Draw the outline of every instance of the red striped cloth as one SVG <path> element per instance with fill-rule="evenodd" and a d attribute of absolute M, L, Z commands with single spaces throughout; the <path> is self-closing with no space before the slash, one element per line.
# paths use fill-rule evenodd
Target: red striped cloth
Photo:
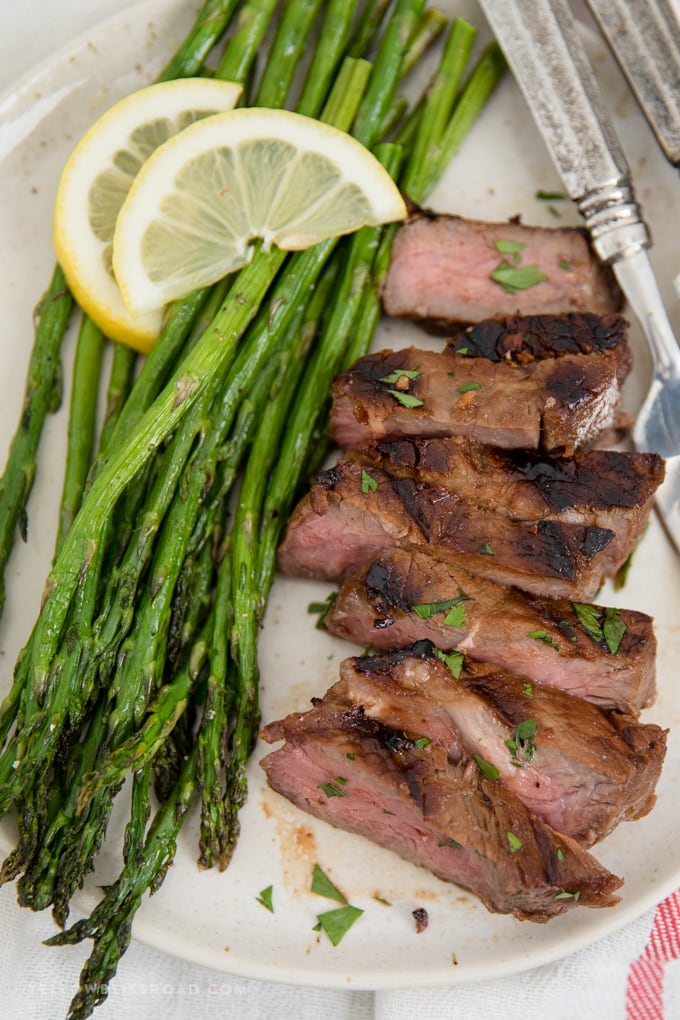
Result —
<path fill-rule="evenodd" d="M 665 965 L 668 961 L 680 958 L 680 890 L 677 890 L 657 907 L 649 937 L 645 948 L 629 969 L 626 992 L 626 1020 L 672 1020 L 664 1017 L 663 1004 L 663 993 Z"/>

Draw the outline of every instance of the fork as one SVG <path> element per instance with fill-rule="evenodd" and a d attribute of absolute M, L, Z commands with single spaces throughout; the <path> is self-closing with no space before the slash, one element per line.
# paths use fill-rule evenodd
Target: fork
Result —
<path fill-rule="evenodd" d="M 657 492 L 657 508 L 671 540 L 680 554 L 680 354 L 646 252 L 652 242 L 634 193 L 630 170 L 588 59 L 568 0 L 480 0 L 481 6 L 499 42 L 569 195 L 582 215 L 599 259 L 611 266 L 647 338 L 654 361 L 654 378 L 631 435 L 639 450 L 659 453 L 667 459 L 666 480 Z M 592 0 L 603 5 L 614 6 L 618 0 Z M 647 0 L 652 5 L 666 0 Z"/>
<path fill-rule="evenodd" d="M 666 0 L 587 0 L 589 7 L 623 72 L 667 159 L 674 165 L 680 165 L 680 27 L 675 8 Z M 657 452 L 667 458 L 666 481 L 657 495 L 657 508 L 671 538 L 680 552 L 680 353 L 647 258 L 634 255 L 612 266 L 644 331 L 653 357 L 654 373 L 649 392 L 639 412 L 631 434 L 637 449 Z"/>

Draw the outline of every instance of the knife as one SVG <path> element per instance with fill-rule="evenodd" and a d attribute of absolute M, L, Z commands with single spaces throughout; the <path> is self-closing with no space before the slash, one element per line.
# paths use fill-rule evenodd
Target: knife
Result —
<path fill-rule="evenodd" d="M 588 6 L 622 70 L 667 159 L 675 166 L 680 166 L 680 22 L 669 0 L 587 0 Z"/>
<path fill-rule="evenodd" d="M 666 480 L 657 493 L 657 510 L 676 549 L 680 553 L 680 354 L 656 284 L 646 251 L 652 242 L 635 197 L 630 169 L 599 90 L 568 0 L 480 0 L 480 5 L 501 48 L 562 179 L 565 190 L 582 214 L 596 254 L 611 267 L 649 342 L 655 360 L 655 377 L 632 434 L 637 449 L 658 452 L 668 459 Z M 664 399 L 673 391 L 671 402 Z"/>

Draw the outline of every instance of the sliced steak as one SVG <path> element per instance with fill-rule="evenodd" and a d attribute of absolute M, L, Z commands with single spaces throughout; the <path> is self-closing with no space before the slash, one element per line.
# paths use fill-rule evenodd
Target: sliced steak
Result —
<path fill-rule="evenodd" d="M 453 556 L 474 572 L 505 584 L 514 584 L 534 593 L 588 600 L 599 588 L 603 576 L 618 568 L 608 553 L 615 534 L 607 529 L 553 521 L 514 522 L 500 514 L 484 513 L 441 487 L 430 486 L 407 479 L 392 479 L 376 467 L 369 472 L 357 461 L 346 460 L 319 475 L 290 518 L 279 553 L 279 567 L 285 574 L 338 581 L 358 571 L 370 557 L 388 548 L 427 545 L 437 549 L 440 556 Z"/>
<path fill-rule="evenodd" d="M 525 677 L 583 698 L 602 707 L 634 715 L 654 701 L 656 644 L 651 617 L 633 610 L 614 610 L 599 606 L 586 607 L 585 611 L 568 600 L 533 596 L 514 588 L 503 587 L 469 572 L 453 560 L 443 560 L 429 549 L 392 549 L 376 557 L 354 578 L 344 583 L 324 622 L 328 630 L 339 637 L 378 649 L 402 648 L 425 638 L 447 653 L 457 648 L 471 659 L 492 663 Z M 603 623 L 607 615 L 624 631 L 618 647 L 581 621 Z"/>
<path fill-rule="evenodd" d="M 572 354 L 521 364 L 509 361 L 496 362 L 445 351 L 435 352 L 410 347 L 397 351 L 384 350 L 359 359 L 350 370 L 339 375 L 334 382 L 329 428 L 332 441 L 347 448 L 369 440 L 407 436 L 430 437 L 464 435 L 481 442 L 505 448 L 526 448 L 571 453 L 574 448 L 593 442 L 603 431 L 616 425 L 622 379 L 629 369 L 628 345 L 605 352 Z"/>
<path fill-rule="evenodd" d="M 602 353 L 619 349 L 627 350 L 628 322 L 620 315 L 599 315 L 591 313 L 568 313 L 560 315 L 515 315 L 489 318 L 466 327 L 449 338 L 447 345 L 450 350 L 475 358 L 479 357 L 494 361 L 511 361 L 522 363 L 573 354 Z"/>
<path fill-rule="evenodd" d="M 591 703 L 537 683 L 533 684 L 488 664 L 464 662 L 459 681 L 437 656 L 429 642 L 421 642 L 402 652 L 346 660 L 341 666 L 340 694 L 351 703 L 362 707 L 364 714 L 417 741 L 431 740 L 445 747 L 454 765 L 475 754 L 481 758 L 480 767 L 518 797 L 527 808 L 553 828 L 589 846 L 606 836 L 620 821 L 639 818 L 651 809 L 664 757 L 666 733 L 654 725 L 642 725 L 625 716 L 610 717 Z"/>
<path fill-rule="evenodd" d="M 474 323 L 493 315 L 540 314 L 575 312 L 614 313 L 621 309 L 624 300 L 611 272 L 597 261 L 583 230 L 572 228 L 547 228 L 522 225 L 518 222 L 490 223 L 453 216 L 419 213 L 410 217 L 396 235 L 389 271 L 383 292 L 383 304 L 388 315 L 414 318 L 433 331 L 443 332 L 460 323 Z M 490 277 L 503 263 L 511 268 L 532 267 L 547 278 L 523 289 L 509 291 Z M 498 247 L 514 247 L 515 251 L 503 253 Z"/>
<path fill-rule="evenodd" d="M 613 559 L 625 561 L 643 532 L 652 509 L 656 490 L 664 478 L 664 460 L 655 454 L 624 451 L 594 450 L 575 453 L 572 457 L 552 457 L 532 451 L 506 450 L 484 445 L 464 437 L 383 440 L 361 445 L 360 458 L 379 465 L 393 477 L 408 478 L 443 487 L 484 510 L 498 512 L 511 518 L 527 521 L 551 519 L 610 529 L 617 535 L 608 553 Z"/>
<path fill-rule="evenodd" d="M 471 758 L 452 765 L 444 748 L 432 742 L 422 749 L 402 734 L 366 717 L 360 708 L 334 700 L 332 692 L 309 712 L 294 715 L 266 727 L 262 736 L 271 743 L 284 738 L 285 744 L 261 760 L 271 786 L 299 807 L 336 826 L 361 835 L 477 895 L 491 911 L 543 923 L 577 904 L 595 907 L 614 905 L 622 881 L 606 870 L 580 845 L 534 817 L 510 791 L 483 776 Z"/>

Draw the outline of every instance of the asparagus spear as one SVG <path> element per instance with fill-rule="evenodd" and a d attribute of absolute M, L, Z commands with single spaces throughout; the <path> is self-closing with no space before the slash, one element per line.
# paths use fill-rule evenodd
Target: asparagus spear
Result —
<path fill-rule="evenodd" d="M 92 458 L 95 440 L 98 388 L 104 345 L 104 336 L 88 316 L 84 316 L 80 328 L 72 376 L 73 380 L 67 444 L 67 455 L 56 545 L 56 553 L 61 547 L 66 533 L 69 529 L 81 503 Z"/>
<path fill-rule="evenodd" d="M 59 353 L 72 308 L 73 301 L 60 268 L 56 266 L 49 286 L 38 308 L 34 347 L 31 354 L 20 422 L 11 444 L 7 463 L 0 482 L 0 615 L 4 607 L 5 597 L 4 571 L 12 549 L 17 529 L 25 541 L 28 529 L 26 507 L 35 475 L 37 450 L 46 414 L 57 409 L 61 399 L 61 375 Z"/>

